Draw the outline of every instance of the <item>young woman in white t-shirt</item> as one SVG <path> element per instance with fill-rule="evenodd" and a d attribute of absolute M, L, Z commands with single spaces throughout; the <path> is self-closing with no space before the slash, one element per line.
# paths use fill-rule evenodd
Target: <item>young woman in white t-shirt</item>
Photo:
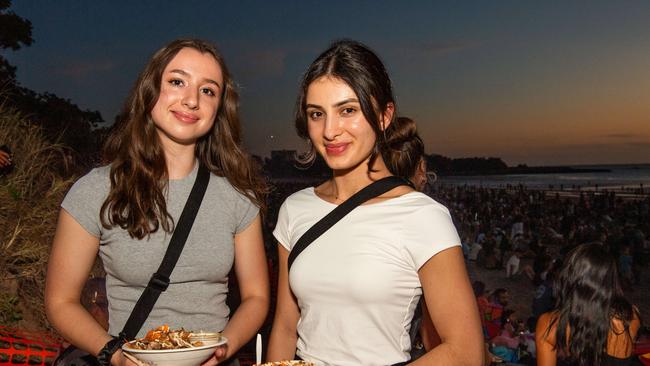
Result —
<path fill-rule="evenodd" d="M 332 170 L 332 178 L 320 185 L 294 193 L 282 205 L 274 234 L 279 242 L 279 280 L 276 312 L 269 344 L 268 360 L 300 358 L 321 365 L 392 365 L 408 363 L 410 347 L 409 331 L 414 310 L 421 296 L 425 297 L 430 316 L 443 341 L 412 364 L 463 365 L 481 365 L 483 361 L 483 341 L 476 303 L 465 268 L 459 239 L 447 209 L 427 196 L 407 186 L 400 186 L 356 208 L 316 240 L 298 256 L 288 272 L 287 263 L 289 253 L 302 234 L 335 207 L 372 182 L 390 175 L 412 176 L 422 155 L 409 150 L 416 136 L 415 131 L 398 121 L 391 83 L 383 64 L 371 50 L 358 42 L 345 40 L 335 43 L 312 63 L 303 78 L 296 106 L 296 126 L 299 136 L 311 142 L 310 158 L 318 153 Z"/>

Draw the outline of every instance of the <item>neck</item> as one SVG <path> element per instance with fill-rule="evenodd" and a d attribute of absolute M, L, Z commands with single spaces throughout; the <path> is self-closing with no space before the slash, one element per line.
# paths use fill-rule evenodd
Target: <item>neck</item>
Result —
<path fill-rule="evenodd" d="M 164 151 L 167 169 L 169 179 L 181 179 L 189 175 L 193 169 L 196 158 L 194 149 L 194 145 L 176 145 L 172 147 L 165 147 Z"/>
<path fill-rule="evenodd" d="M 378 156 L 369 172 L 367 161 L 361 164 L 353 169 L 344 171 L 334 170 L 333 173 L 331 192 L 335 200 L 340 202 L 344 201 L 371 183 L 379 179 L 392 175 L 386 166 L 382 158 Z"/>

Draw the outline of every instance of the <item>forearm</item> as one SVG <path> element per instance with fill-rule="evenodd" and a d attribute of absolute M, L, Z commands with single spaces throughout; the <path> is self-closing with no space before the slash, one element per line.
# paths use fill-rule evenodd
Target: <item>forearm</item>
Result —
<path fill-rule="evenodd" d="M 439 336 L 435 330 L 428 327 L 422 327 L 420 330 L 420 334 L 424 348 L 428 351 L 439 345 L 441 341 Z"/>
<path fill-rule="evenodd" d="M 443 341 L 442 343 L 415 361 L 409 364 L 414 366 L 423 365 L 450 366 L 481 366 L 485 365 L 484 345 L 480 342 L 466 342 L 463 344 L 455 344 L 447 343 Z"/>
<path fill-rule="evenodd" d="M 46 300 L 46 313 L 49 321 L 66 340 L 77 347 L 91 354 L 96 356 L 102 348 L 112 337 L 103 328 L 80 303 L 51 300 Z"/>
<path fill-rule="evenodd" d="M 297 339 L 297 335 L 295 328 L 291 329 L 281 326 L 275 322 L 271 333 L 268 345 L 267 361 L 274 361 L 293 360 L 296 352 Z"/>
<path fill-rule="evenodd" d="M 235 353 L 255 335 L 261 327 L 265 320 L 268 311 L 269 301 L 268 296 L 252 296 L 243 300 L 223 331 L 223 335 L 228 339 L 228 350 L 227 357 L 231 357 Z"/>

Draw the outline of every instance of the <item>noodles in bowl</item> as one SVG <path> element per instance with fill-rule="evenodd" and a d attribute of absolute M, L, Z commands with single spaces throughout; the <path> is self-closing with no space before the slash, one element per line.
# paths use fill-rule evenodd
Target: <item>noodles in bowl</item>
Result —
<path fill-rule="evenodd" d="M 124 352 L 128 353 L 142 361 L 150 363 L 159 366 L 194 366 L 199 365 L 211 357 L 217 348 L 222 347 L 226 347 L 228 339 L 214 332 L 217 336 L 208 339 L 194 340 L 192 338 L 193 333 L 184 329 L 174 330 L 170 330 L 168 326 L 164 325 L 148 332 L 146 336 L 124 344 L 122 348 Z"/>

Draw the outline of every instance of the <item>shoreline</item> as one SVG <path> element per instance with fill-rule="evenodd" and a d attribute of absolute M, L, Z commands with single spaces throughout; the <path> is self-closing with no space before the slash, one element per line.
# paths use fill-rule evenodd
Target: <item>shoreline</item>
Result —
<path fill-rule="evenodd" d="M 497 185 L 472 182 L 445 182 L 437 179 L 432 186 L 444 189 L 452 187 L 471 187 L 485 189 L 498 189 L 510 191 L 517 191 L 523 188 L 527 191 L 540 192 L 544 192 L 547 198 L 557 195 L 563 198 L 571 198 L 578 199 L 581 194 L 585 194 L 599 196 L 614 193 L 617 198 L 622 198 L 626 200 L 643 200 L 650 197 L 650 185 L 639 184 L 607 185 L 593 185 L 585 186 L 563 187 L 561 184 L 559 188 L 553 185 L 547 187 L 543 187 L 539 185 L 527 185 L 523 183 L 515 184 L 501 184 Z"/>

